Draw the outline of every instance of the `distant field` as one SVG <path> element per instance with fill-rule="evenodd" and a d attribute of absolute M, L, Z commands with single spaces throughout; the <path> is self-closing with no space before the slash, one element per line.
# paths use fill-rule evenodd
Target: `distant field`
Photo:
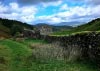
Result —
<path fill-rule="evenodd" d="M 56 56 L 52 56 L 52 54 L 56 55 L 54 51 L 58 51 L 58 49 L 53 47 L 59 47 L 58 45 L 50 44 L 49 44 L 42 40 L 29 39 L 21 41 L 15 41 L 10 39 L 6 39 L 4 40 L 0 40 L 0 71 L 98 71 L 98 70 L 92 63 L 88 62 L 68 62 L 64 60 L 59 60 L 58 58 L 58 61 L 55 57 Z M 54 60 L 51 58 L 55 58 Z M 49 54 L 49 59 L 48 57 Z"/>

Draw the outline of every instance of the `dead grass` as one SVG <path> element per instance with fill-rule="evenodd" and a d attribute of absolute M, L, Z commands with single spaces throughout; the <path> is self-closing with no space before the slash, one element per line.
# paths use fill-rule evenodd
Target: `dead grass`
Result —
<path fill-rule="evenodd" d="M 59 60 L 63 60 L 64 56 L 63 55 L 63 49 L 60 45 L 56 43 L 47 44 L 35 43 L 37 44 L 32 44 L 31 47 L 33 50 L 33 56 L 37 59 L 50 60 L 54 59 Z"/>
<path fill-rule="evenodd" d="M 50 59 L 63 60 L 70 61 L 74 61 L 80 58 L 81 54 L 81 49 L 76 45 L 74 45 L 66 47 L 61 46 L 59 42 L 55 42 L 55 43 L 46 44 L 40 43 L 35 43 L 30 45 L 30 47 L 33 51 L 33 57 L 35 57 L 37 59 L 52 60 Z"/>

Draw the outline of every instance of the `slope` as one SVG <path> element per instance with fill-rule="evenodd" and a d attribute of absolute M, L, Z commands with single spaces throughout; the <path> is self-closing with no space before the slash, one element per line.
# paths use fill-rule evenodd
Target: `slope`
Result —
<path fill-rule="evenodd" d="M 98 18 L 96 19 L 91 21 L 83 25 L 81 25 L 77 27 L 74 29 L 72 30 L 77 31 L 99 31 L 100 29 L 100 18 Z"/>
<path fill-rule="evenodd" d="M 10 37 L 10 33 L 9 35 L 10 32 L 10 29 L 0 24 L 0 37 Z"/>
<path fill-rule="evenodd" d="M 0 36 L 4 37 L 8 37 L 13 36 L 18 32 L 20 33 L 25 29 L 23 28 L 29 29 L 33 29 L 34 27 L 33 26 L 26 23 L 20 22 L 21 21 L 12 20 L 4 19 L 0 18 Z"/>

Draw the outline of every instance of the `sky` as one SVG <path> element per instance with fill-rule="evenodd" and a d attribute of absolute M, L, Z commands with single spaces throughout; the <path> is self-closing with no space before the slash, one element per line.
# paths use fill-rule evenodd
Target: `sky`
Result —
<path fill-rule="evenodd" d="M 34 24 L 32 25 L 39 23 L 44 23 L 53 24 L 51 25 L 60 24 L 61 26 L 61 22 L 67 22 L 66 25 L 79 25 L 92 20 L 100 17 L 100 0 L 0 0 L 0 18 L 4 18 L 14 20 L 16 20 L 30 24 Z"/>

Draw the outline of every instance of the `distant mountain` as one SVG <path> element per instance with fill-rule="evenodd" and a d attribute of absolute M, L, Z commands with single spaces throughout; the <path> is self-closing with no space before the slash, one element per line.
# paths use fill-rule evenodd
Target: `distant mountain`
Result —
<path fill-rule="evenodd" d="M 65 25 L 61 26 L 52 26 L 54 31 L 60 31 L 69 30 L 73 28 L 72 26 L 66 26 L 68 25 L 63 26 Z"/>
<path fill-rule="evenodd" d="M 47 27 L 53 26 L 45 23 L 39 23 L 33 26 L 37 27 L 35 28 L 39 28 L 43 26 L 49 26 Z"/>
<path fill-rule="evenodd" d="M 53 25 L 56 26 L 66 26 L 71 25 L 69 26 L 75 25 L 84 24 L 85 22 L 72 21 L 73 22 L 63 22 L 55 24 Z"/>
<path fill-rule="evenodd" d="M 18 32 L 21 33 L 22 32 L 24 28 L 31 29 L 33 29 L 33 26 L 26 23 L 23 23 L 19 21 L 13 20 L 4 19 L 0 18 L 0 37 L 9 37 L 14 35 L 18 33 Z"/>
<path fill-rule="evenodd" d="M 47 26 L 53 29 L 54 33 L 56 31 L 68 30 L 74 28 L 72 26 L 62 25 L 51 25 L 44 23 L 40 23 L 35 25 L 34 26 L 38 28 L 39 28 L 43 26 Z"/>

